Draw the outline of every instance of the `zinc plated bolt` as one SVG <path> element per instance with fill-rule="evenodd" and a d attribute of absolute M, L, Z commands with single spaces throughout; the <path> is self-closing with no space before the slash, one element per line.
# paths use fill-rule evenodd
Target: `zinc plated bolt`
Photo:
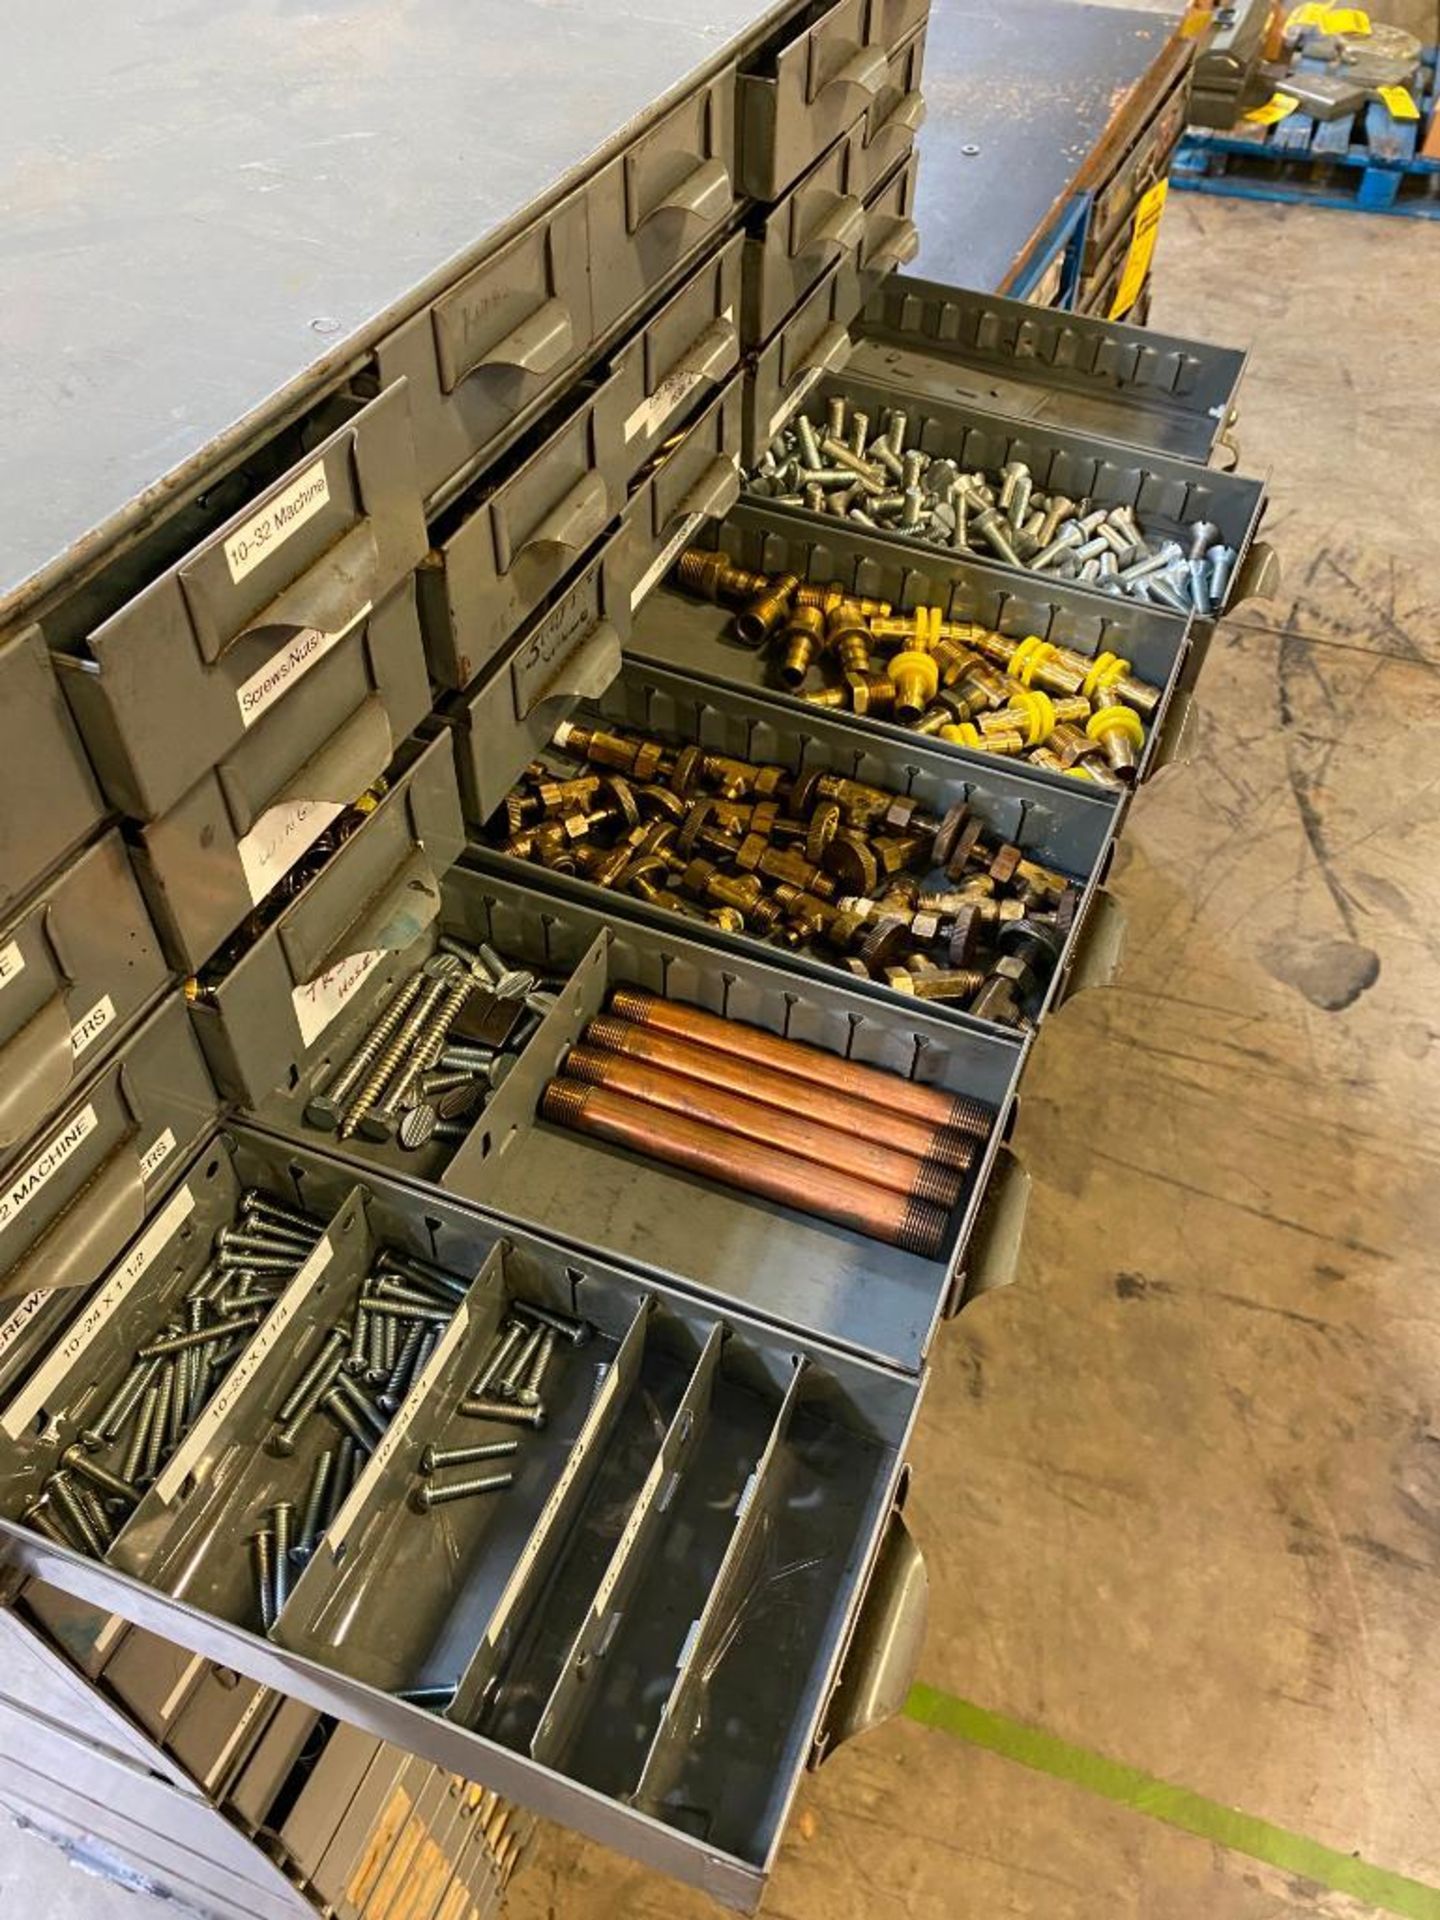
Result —
<path fill-rule="evenodd" d="M 540 1305 L 518 1299 L 514 1304 L 515 1311 L 556 1332 L 561 1338 L 578 1347 L 587 1343 L 594 1331 L 589 1321 L 568 1319 Z"/>
<path fill-rule="evenodd" d="M 257 1189 L 248 1189 L 241 1195 L 240 1208 L 242 1217 L 270 1223 L 272 1227 L 289 1229 L 293 1237 L 303 1238 L 314 1243 L 324 1230 L 323 1224 L 305 1213 L 274 1200 Z"/>
<path fill-rule="evenodd" d="M 138 1414 L 120 1468 L 120 1477 L 133 1485 L 139 1481 L 148 1452 L 150 1432 L 159 1406 L 161 1389 L 158 1381 L 153 1380 L 146 1387 L 140 1402 Z M 157 1372 L 165 1364 L 157 1361 Z"/>
<path fill-rule="evenodd" d="M 368 1455 L 374 1451 L 375 1438 L 356 1413 L 343 1394 L 333 1387 L 326 1394 L 320 1404 L 352 1440 L 357 1448 Z"/>
<path fill-rule="evenodd" d="M 411 1503 L 418 1512 L 427 1513 L 437 1506 L 461 1499 L 505 1490 L 513 1485 L 515 1476 L 511 1471 L 468 1478 L 449 1483 L 424 1482 L 411 1493 Z"/>
<path fill-rule="evenodd" d="M 162 1364 L 157 1384 L 158 1401 L 147 1440 L 147 1450 L 139 1478 L 147 1485 L 155 1479 L 166 1445 L 167 1433 L 176 1387 L 176 1362 L 167 1358 Z"/>
<path fill-rule="evenodd" d="M 291 1554 L 294 1543 L 294 1506 L 289 1500 L 281 1500 L 270 1509 L 270 1517 L 273 1529 L 273 1602 L 277 1618 L 283 1611 L 289 1592 L 291 1565 Z"/>
<path fill-rule="evenodd" d="M 497 1339 L 470 1390 L 470 1398 L 484 1397 L 499 1374 L 510 1362 L 518 1348 L 527 1337 L 525 1328 L 517 1322 L 511 1321 L 500 1329 Z"/>
<path fill-rule="evenodd" d="M 1085 537 L 1079 523 L 1073 519 L 1066 521 L 1030 562 L 1030 571 L 1045 572 L 1067 553 L 1083 544 Z"/>
<path fill-rule="evenodd" d="M 543 1406 L 524 1406 L 515 1402 L 486 1396 L 478 1396 L 462 1399 L 458 1410 L 461 1416 L 486 1419 L 502 1423 L 526 1426 L 537 1430 L 545 1426 L 546 1416 Z"/>
<path fill-rule="evenodd" d="M 274 1627 L 276 1620 L 274 1585 L 275 1567 L 275 1544 L 273 1531 L 267 1527 L 260 1527 L 250 1537 L 252 1573 L 258 1612 L 263 1630 L 267 1633 Z"/>
<path fill-rule="evenodd" d="M 544 1381 L 556 1349 L 557 1335 L 552 1328 L 544 1328 L 540 1346 L 531 1363 L 517 1397 L 524 1404 L 538 1404 L 543 1398 Z"/>
<path fill-rule="evenodd" d="M 45 1484 L 45 1489 L 63 1520 L 83 1544 L 85 1550 L 97 1559 L 104 1558 L 105 1544 L 88 1511 L 79 1498 L 77 1490 L 68 1475 L 62 1472 L 51 1475 Z"/>
<path fill-rule="evenodd" d="M 416 971 L 403 984 L 342 1069 L 325 1087 L 312 1090 L 305 1109 L 305 1119 L 313 1125 L 332 1130 L 339 1125 L 346 1102 L 372 1067 L 414 1005 L 426 983 L 423 971 Z"/>
<path fill-rule="evenodd" d="M 277 1423 L 283 1425 L 292 1420 L 322 1382 L 328 1383 L 334 1363 L 347 1342 L 345 1333 L 339 1328 L 331 1328 L 327 1332 L 312 1361 L 280 1405 L 277 1416 Z"/>
<path fill-rule="evenodd" d="M 302 1568 L 312 1556 L 325 1522 L 332 1475 L 337 1455 L 334 1449 L 326 1448 L 317 1455 L 313 1464 L 297 1536 L 289 1555 L 292 1564 Z"/>
<path fill-rule="evenodd" d="M 289 1415 L 277 1421 L 268 1439 L 267 1450 L 284 1458 L 294 1453 L 301 1430 L 320 1406 L 326 1404 L 343 1361 L 342 1352 L 333 1349 L 327 1353 L 323 1370 L 317 1370 L 303 1399 L 295 1403 Z"/>
<path fill-rule="evenodd" d="M 342 1374 L 333 1385 L 332 1392 L 340 1397 L 368 1427 L 377 1441 L 384 1436 L 387 1426 L 386 1418 L 355 1382 Z"/>
<path fill-rule="evenodd" d="M 357 1093 L 340 1120 L 338 1130 L 340 1139 L 350 1138 L 378 1102 L 392 1075 L 405 1059 L 447 992 L 446 979 L 432 975 L 424 978 L 423 988 L 379 1050 Z"/>
<path fill-rule="evenodd" d="M 520 1444 L 516 1438 L 444 1449 L 428 1444 L 422 1452 L 419 1464 L 420 1473 L 427 1476 L 447 1468 L 471 1465 L 489 1459 L 514 1456 Z"/>
<path fill-rule="evenodd" d="M 536 1325 L 527 1335 L 521 1346 L 505 1370 L 495 1382 L 495 1392 L 508 1399 L 523 1399 L 525 1381 L 542 1343 L 546 1330 Z"/>
<path fill-rule="evenodd" d="M 1220 546 L 1211 549 L 1206 557 L 1209 569 L 1207 585 L 1212 612 L 1223 610 L 1229 589 L 1233 570 L 1237 556 L 1235 548 L 1227 546 Z"/>
<path fill-rule="evenodd" d="M 1021 563 L 1010 536 L 1011 531 L 1008 524 L 997 509 L 987 507 L 974 517 L 972 524 L 973 528 L 1007 564 L 1018 567 Z"/>
<path fill-rule="evenodd" d="M 113 1438 L 140 1400 L 161 1364 L 157 1359 L 153 1362 L 136 1361 L 109 1401 L 89 1426 L 80 1432 L 80 1441 L 90 1452 L 100 1451 Z"/>
<path fill-rule="evenodd" d="M 81 1445 L 70 1445 L 61 1455 L 61 1465 L 82 1476 L 113 1497 L 137 1504 L 141 1496 L 138 1488 L 91 1457 Z"/>

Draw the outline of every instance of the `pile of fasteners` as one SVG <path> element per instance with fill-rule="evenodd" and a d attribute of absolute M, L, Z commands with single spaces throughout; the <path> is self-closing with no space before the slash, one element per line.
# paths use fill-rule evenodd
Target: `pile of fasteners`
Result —
<path fill-rule="evenodd" d="M 609 1014 L 591 1021 L 542 1095 L 541 1113 L 553 1122 L 933 1259 L 939 1254 L 977 1152 L 995 1117 L 988 1107 L 976 1102 L 636 989 L 620 988 L 612 996 Z"/>
<path fill-rule="evenodd" d="M 792 949 L 819 950 L 854 974 L 1012 1026 L 1025 1026 L 1037 1011 L 1078 907 L 1079 891 L 1068 876 L 1029 859 L 1020 846 L 1004 842 L 963 803 L 935 816 L 916 797 L 822 770 L 801 773 L 661 740 L 564 722 L 552 740 L 558 752 L 598 770 L 593 776 L 565 777 L 532 765 L 507 803 L 507 852 L 733 933 L 746 933 Z M 938 874 L 938 890 L 921 885 Z"/>
<path fill-rule="evenodd" d="M 1222 611 L 1238 554 L 1212 522 L 1198 522 L 1180 539 L 1148 537 L 1129 505 L 1107 506 L 1042 489 L 1028 465 L 1014 460 L 998 471 L 963 471 L 955 461 L 910 444 L 911 420 L 901 408 L 886 409 L 881 433 L 871 437 L 871 419 L 840 396 L 830 397 L 823 419 L 798 415 L 777 434 L 745 481 L 747 493 L 770 503 L 846 519 L 855 525 L 1166 607 L 1178 613 L 1210 617 Z"/>
<path fill-rule="evenodd" d="M 702 599 L 735 608 L 734 633 L 748 645 L 770 644 L 773 675 L 783 688 L 815 706 L 882 718 L 972 750 L 1012 756 L 1075 777 L 1114 787 L 1132 782 L 1146 738 L 1145 720 L 1160 702 L 1162 690 L 1134 676 L 1130 662 L 1104 650 L 1092 658 L 1034 635 L 1015 638 L 969 622 L 947 621 L 937 606 L 895 616 L 884 602 L 846 598 L 839 588 L 807 588 L 793 575 L 765 575 L 734 567 L 722 553 L 692 548 L 680 557 L 674 577 L 678 586 Z M 826 684 L 809 685 L 817 672 Z"/>
<path fill-rule="evenodd" d="M 513 967 L 487 942 L 473 946 L 443 934 L 434 954 L 398 984 L 348 1059 L 332 1062 L 311 1084 L 304 1111 L 307 1122 L 347 1139 L 356 1134 L 376 1142 L 393 1140 L 409 1151 L 434 1142 L 459 1143 L 491 1095 L 504 1080 L 555 999 L 530 969 Z"/>
<path fill-rule="evenodd" d="M 318 1242 L 324 1224 L 253 1189 L 243 1193 L 237 1218 L 216 1232 L 209 1261 L 184 1296 L 180 1313 L 137 1350 L 123 1381 L 63 1455 L 24 1517 L 28 1524 L 94 1558 L 103 1558 L 125 1520 L 194 1426 L 282 1292 L 295 1277 Z"/>

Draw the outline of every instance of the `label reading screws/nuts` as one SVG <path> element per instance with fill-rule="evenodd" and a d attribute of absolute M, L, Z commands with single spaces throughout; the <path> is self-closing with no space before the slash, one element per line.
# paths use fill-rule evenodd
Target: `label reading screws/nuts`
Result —
<path fill-rule="evenodd" d="M 93 1104 L 87 1104 L 66 1123 L 46 1144 L 30 1163 L 9 1178 L 0 1192 L 0 1232 L 11 1226 L 52 1177 L 62 1169 L 98 1127 L 98 1116 Z"/>
<path fill-rule="evenodd" d="M 242 724 L 247 730 L 307 672 L 367 618 L 372 605 L 368 601 L 341 627 L 331 630 L 308 627 L 297 632 L 267 662 L 235 690 Z"/>
<path fill-rule="evenodd" d="M 224 541 L 224 553 L 232 582 L 237 584 L 330 502 L 330 492 L 324 459 L 317 460 L 273 496 Z"/>
<path fill-rule="evenodd" d="M 52 1289 L 38 1289 L 23 1297 L 0 1324 L 0 1355 L 25 1331 L 34 1316 L 50 1296 Z"/>
<path fill-rule="evenodd" d="M 148 1272 L 193 1211 L 196 1199 L 187 1185 L 174 1194 L 106 1282 L 64 1334 L 41 1369 L 6 1411 L 0 1425 L 12 1440 L 29 1426 L 57 1385 L 105 1323 Z"/>
<path fill-rule="evenodd" d="M 292 990 L 292 1003 L 304 1045 L 309 1047 L 337 1016 L 383 957 L 383 949 L 366 949 L 346 957 L 315 979 Z"/>
<path fill-rule="evenodd" d="M 295 800 L 267 808 L 247 834 L 235 844 L 252 902 L 259 904 L 331 824 L 343 813 L 344 805 L 337 801 Z"/>
<path fill-rule="evenodd" d="M 18 943 L 13 941 L 0 948 L 0 990 L 8 985 L 24 971 L 25 959 Z"/>
<path fill-rule="evenodd" d="M 112 998 L 106 995 L 72 1026 L 70 1038 L 73 1058 L 78 1059 L 99 1036 L 112 1024 L 116 1016 L 116 1010 Z"/>

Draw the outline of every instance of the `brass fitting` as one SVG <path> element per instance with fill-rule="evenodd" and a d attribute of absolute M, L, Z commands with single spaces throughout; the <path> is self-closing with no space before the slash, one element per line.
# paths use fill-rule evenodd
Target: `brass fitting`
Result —
<path fill-rule="evenodd" d="M 986 661 L 974 656 L 954 678 L 946 680 L 947 690 L 966 707 L 965 717 L 973 719 L 978 713 L 1004 706 L 1014 690 L 1013 683 Z"/>
<path fill-rule="evenodd" d="M 1033 635 L 1017 639 L 989 630 L 979 630 L 975 636 L 974 645 L 989 658 L 1004 667 L 1008 675 L 1028 688 L 1034 686 L 1048 692 L 1063 695 L 1077 695 L 1083 687 L 1086 663 L 1081 656 L 1074 655 L 1052 643 Z"/>
<path fill-rule="evenodd" d="M 898 693 L 896 682 L 885 674 L 858 673 L 846 676 L 845 692 L 848 696 L 852 712 L 883 717 L 895 712 Z"/>
<path fill-rule="evenodd" d="M 632 739 L 597 728 L 587 728 L 562 720 L 552 736 L 554 746 L 561 751 L 598 765 L 606 766 L 625 774 L 641 784 L 652 780 L 666 762 L 666 751 L 659 742 L 637 738 Z"/>
<path fill-rule="evenodd" d="M 540 812 L 546 815 L 554 815 L 574 808 L 587 806 L 599 789 L 601 782 L 600 775 L 585 775 L 566 780 L 545 779 L 536 784 L 535 796 Z"/>
<path fill-rule="evenodd" d="M 867 620 L 888 615 L 891 610 L 891 602 L 869 597 L 849 595 L 840 587 L 806 583 L 798 588 L 795 597 L 797 605 L 817 608 L 829 617 L 838 614 L 846 614 L 851 622 Z"/>
<path fill-rule="evenodd" d="M 1096 709 L 1087 720 L 1085 729 L 1090 741 L 1099 746 L 1110 769 L 1123 780 L 1133 779 L 1139 755 L 1144 743 L 1144 727 L 1137 713 L 1125 704 L 1113 689 L 1103 688 L 1096 693 Z"/>
<path fill-rule="evenodd" d="M 924 999 L 944 1001 L 970 1000 L 983 986 L 986 977 L 982 971 L 968 968 L 921 970 L 896 967 L 886 970 L 886 982 L 896 990 Z"/>
<path fill-rule="evenodd" d="M 938 691 L 939 675 L 936 661 L 930 653 L 914 650 L 907 650 L 896 654 L 890 660 L 889 675 L 896 689 L 894 709 L 896 719 L 905 724 L 917 720 Z"/>
<path fill-rule="evenodd" d="M 738 604 L 764 592 L 770 584 L 768 577 L 735 567 L 723 553 L 691 548 L 683 553 L 675 566 L 676 583 L 687 592 L 715 603 Z"/>
<path fill-rule="evenodd" d="M 778 675 L 783 685 L 793 691 L 803 686 L 812 663 L 824 645 L 826 630 L 825 616 L 816 608 L 796 606 L 790 612 L 779 636 L 781 655 L 778 667 Z"/>
<path fill-rule="evenodd" d="M 713 905 L 729 907 L 743 914 L 752 914 L 764 891 L 760 879 L 753 872 L 736 875 L 723 874 L 710 860 L 695 857 L 684 870 L 680 879 L 681 888 L 694 897 Z"/>
<path fill-rule="evenodd" d="M 865 673 L 869 671 L 871 640 L 868 629 L 852 616 L 847 605 L 831 613 L 826 619 L 825 636 L 827 650 L 833 653 L 842 674 Z"/>
<path fill-rule="evenodd" d="M 736 635 L 744 644 L 758 648 L 770 640 L 785 618 L 801 582 L 795 574 L 783 574 L 769 581 L 749 599 L 736 615 L 734 623 Z"/>
<path fill-rule="evenodd" d="M 982 752 L 1005 756 L 1018 756 L 1024 752 L 1024 742 L 1021 734 L 1010 728 L 984 734 L 974 722 L 966 721 L 942 726 L 939 730 L 939 737 L 951 744 Z"/>

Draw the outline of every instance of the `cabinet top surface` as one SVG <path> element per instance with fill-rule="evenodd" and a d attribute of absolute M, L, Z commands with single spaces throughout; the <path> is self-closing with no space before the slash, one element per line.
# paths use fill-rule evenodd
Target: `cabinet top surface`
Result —
<path fill-rule="evenodd" d="M 0 626 L 79 557 L 186 484 L 254 422 L 325 379 L 446 282 L 538 201 L 549 199 L 713 61 L 793 11 L 795 0 L 245 0 L 138 0 L 119 8 L 78 0 L 61 11 L 9 8 L 0 71 L 0 406 L 7 522 L 0 587 Z"/>

